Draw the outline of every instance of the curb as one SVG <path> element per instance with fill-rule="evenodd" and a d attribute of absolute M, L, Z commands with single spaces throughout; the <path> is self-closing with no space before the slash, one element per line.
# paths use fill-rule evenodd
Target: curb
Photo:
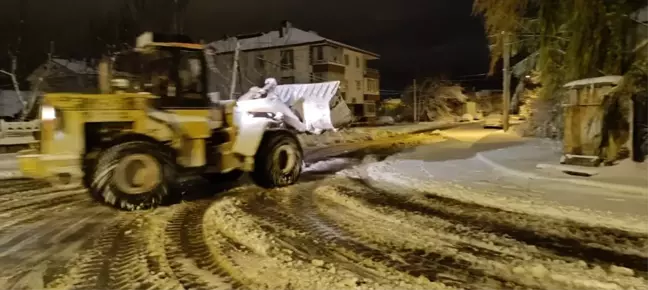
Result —
<path fill-rule="evenodd" d="M 648 188 L 629 185 L 616 184 L 604 182 L 569 178 L 560 178 L 548 177 L 537 174 L 514 169 L 505 166 L 486 157 L 481 153 L 476 153 L 476 158 L 493 168 L 506 174 L 523 178 L 549 181 L 570 183 L 574 184 L 611 190 L 631 194 L 648 196 Z"/>

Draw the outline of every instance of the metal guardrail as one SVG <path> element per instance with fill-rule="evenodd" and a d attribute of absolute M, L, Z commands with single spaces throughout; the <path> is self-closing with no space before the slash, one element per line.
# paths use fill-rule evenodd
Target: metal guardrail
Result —
<path fill-rule="evenodd" d="M 11 122 L 0 120 L 0 153 L 11 153 L 20 151 L 20 150 L 29 148 L 39 142 L 34 133 L 40 131 L 40 122 L 39 120 L 24 122 Z"/>
<path fill-rule="evenodd" d="M 36 132 L 40 130 L 40 121 L 38 120 L 22 122 L 20 121 L 12 122 L 8 121 L 0 120 L 0 138 L 3 138 L 15 136 L 21 136 L 29 134 Z"/>

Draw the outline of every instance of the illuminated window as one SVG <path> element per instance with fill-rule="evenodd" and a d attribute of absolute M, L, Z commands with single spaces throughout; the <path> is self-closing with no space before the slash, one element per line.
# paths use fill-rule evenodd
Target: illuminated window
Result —
<path fill-rule="evenodd" d="M 292 50 L 285 50 L 281 51 L 281 66 L 282 70 L 289 70 L 294 69 L 294 51 Z"/>

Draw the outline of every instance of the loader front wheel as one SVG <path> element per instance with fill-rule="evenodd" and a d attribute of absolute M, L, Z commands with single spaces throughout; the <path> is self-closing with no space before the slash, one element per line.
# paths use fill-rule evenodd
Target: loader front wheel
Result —
<path fill-rule="evenodd" d="M 173 191 L 173 183 L 177 176 L 177 171 L 173 158 L 159 145 L 143 141 L 132 141 L 110 147 L 101 153 L 93 170 L 90 188 L 93 195 L 100 200 L 123 210 L 136 210 L 153 208 L 166 201 Z"/>
<path fill-rule="evenodd" d="M 286 133 L 270 133 L 264 137 L 260 147 L 255 156 L 255 166 L 254 170 L 250 175 L 253 181 L 258 185 L 265 188 L 271 188 L 287 186 L 295 183 L 301 174 L 303 161 L 303 153 L 297 139 Z"/>

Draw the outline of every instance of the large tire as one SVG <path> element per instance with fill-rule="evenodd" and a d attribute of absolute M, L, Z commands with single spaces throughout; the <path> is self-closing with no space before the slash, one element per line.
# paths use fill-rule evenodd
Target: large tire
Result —
<path fill-rule="evenodd" d="M 174 183 L 177 178 L 177 169 L 173 157 L 161 146 L 147 141 L 132 141 L 115 145 L 103 151 L 99 156 L 92 171 L 90 189 L 95 198 L 124 210 L 137 210 L 153 208 L 168 200 L 174 190 Z"/>
<path fill-rule="evenodd" d="M 303 153 L 297 139 L 287 133 L 268 133 L 263 139 L 255 156 L 255 167 L 250 176 L 255 183 L 260 186 L 266 188 L 284 187 L 296 183 L 302 171 L 303 159 Z"/>

